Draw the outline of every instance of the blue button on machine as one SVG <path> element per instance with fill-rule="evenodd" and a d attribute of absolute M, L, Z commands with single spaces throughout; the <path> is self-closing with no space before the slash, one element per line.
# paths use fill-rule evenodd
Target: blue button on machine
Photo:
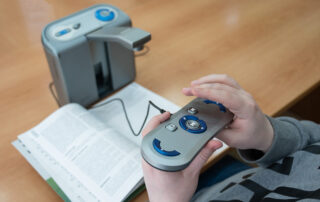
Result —
<path fill-rule="evenodd" d="M 65 28 L 67 29 L 64 29 L 60 31 L 59 31 L 54 35 L 57 37 L 59 37 L 66 34 L 70 32 L 72 30 L 69 28 Z"/>
<path fill-rule="evenodd" d="M 115 13 L 109 9 L 100 9 L 96 11 L 95 14 L 95 15 L 98 20 L 105 21 L 110 21 L 114 19 L 115 17 Z"/>
<path fill-rule="evenodd" d="M 209 104 L 214 104 L 218 105 L 218 106 L 220 110 L 220 111 L 225 112 L 226 112 L 226 107 L 222 104 L 218 102 L 209 100 L 204 100 L 204 103 Z"/>
<path fill-rule="evenodd" d="M 156 151 L 161 154 L 167 156 L 171 156 L 171 157 L 180 155 L 180 152 L 176 151 L 177 150 L 167 151 L 161 148 L 160 143 L 161 143 L 160 140 L 159 140 L 155 138 L 153 141 L 153 146 Z"/>
<path fill-rule="evenodd" d="M 192 115 L 185 115 L 187 116 L 183 116 L 179 121 L 180 126 L 185 130 L 191 133 L 197 134 L 205 132 L 207 128 L 205 121 L 201 120 L 197 117 Z"/>

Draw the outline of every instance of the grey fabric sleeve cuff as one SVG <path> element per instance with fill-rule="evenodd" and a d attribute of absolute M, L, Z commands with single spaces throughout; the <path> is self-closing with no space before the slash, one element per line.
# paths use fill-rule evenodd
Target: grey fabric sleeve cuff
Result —
<path fill-rule="evenodd" d="M 267 166 L 281 159 L 297 150 L 298 143 L 301 139 L 297 133 L 297 127 L 299 124 L 297 120 L 288 117 L 284 117 L 279 119 L 275 119 L 267 116 L 267 117 L 270 122 L 272 126 L 274 131 L 274 135 L 272 143 L 268 151 L 265 153 L 261 151 L 253 149 L 241 150 L 237 150 L 239 155 L 245 162 L 258 164 L 262 166 Z"/>

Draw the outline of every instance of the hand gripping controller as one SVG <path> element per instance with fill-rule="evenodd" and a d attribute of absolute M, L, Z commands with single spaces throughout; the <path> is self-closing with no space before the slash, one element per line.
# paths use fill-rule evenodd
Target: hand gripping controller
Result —
<path fill-rule="evenodd" d="M 205 145 L 211 139 L 222 129 L 233 120 L 233 113 L 232 113 L 220 103 L 214 101 L 198 98 L 196 98 L 176 113 L 171 116 L 170 119 L 162 123 L 155 129 L 143 138 L 141 149 L 142 158 L 152 166 L 158 169 L 166 171 L 178 171 L 186 168 Z"/>

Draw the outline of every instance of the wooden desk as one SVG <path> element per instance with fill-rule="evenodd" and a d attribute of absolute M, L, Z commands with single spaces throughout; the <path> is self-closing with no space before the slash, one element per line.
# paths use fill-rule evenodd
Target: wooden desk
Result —
<path fill-rule="evenodd" d="M 55 110 L 57 106 L 48 89 L 51 78 L 40 40 L 41 29 L 48 23 L 98 2 L 110 3 L 124 10 L 132 19 L 134 26 L 152 32 L 152 41 L 148 44 L 150 51 L 146 56 L 136 58 L 137 72 L 137 82 L 179 105 L 183 105 L 192 99 L 180 94 L 181 88 L 187 86 L 191 80 L 212 73 L 225 73 L 235 78 L 241 85 L 254 96 L 265 113 L 274 115 L 284 110 L 317 86 L 320 80 L 320 0 L 288 0 L 250 1 L 222 0 L 218 1 L 206 0 L 193 1 L 179 0 L 146 1 L 142 0 L 104 1 L 82 0 L 74 1 L 32 0 L 24 1 L 12 0 L 0 2 L 0 110 L 0 201 L 57 201 L 61 200 L 41 178 L 36 172 L 10 144 L 19 134 L 34 126 Z M 146 197 L 145 192 L 138 200 L 143 201 Z"/>

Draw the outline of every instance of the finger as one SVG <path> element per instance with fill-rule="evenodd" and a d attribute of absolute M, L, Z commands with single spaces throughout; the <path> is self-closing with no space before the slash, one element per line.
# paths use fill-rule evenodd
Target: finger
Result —
<path fill-rule="evenodd" d="M 170 116 L 170 112 L 165 112 L 165 113 L 158 115 L 155 116 L 151 119 L 142 132 L 142 135 L 143 137 L 147 134 L 152 130 L 155 128 L 161 123 L 167 120 Z"/>
<path fill-rule="evenodd" d="M 187 169 L 190 169 L 191 172 L 200 172 L 200 171 L 203 166 L 207 161 L 210 157 L 214 151 L 222 147 L 222 143 L 220 141 L 216 140 L 210 140 L 206 145 L 199 153 L 191 163 L 188 167 Z"/>
<path fill-rule="evenodd" d="M 239 118 L 241 115 L 241 110 L 242 110 L 245 103 L 245 101 L 246 97 L 240 93 L 242 93 L 242 92 L 232 87 L 225 85 L 219 84 L 221 85 L 211 84 L 201 84 L 203 85 L 193 87 L 192 90 L 194 95 L 198 97 L 207 99 L 215 101 L 221 103 L 231 111 L 237 115 Z"/>
<path fill-rule="evenodd" d="M 235 134 L 234 129 L 225 129 L 221 131 L 216 135 L 216 138 L 226 143 L 228 146 L 235 147 L 234 142 L 235 142 L 237 138 L 237 134 L 238 136 L 240 135 L 236 133 Z"/>
<path fill-rule="evenodd" d="M 247 149 L 248 146 L 251 145 L 250 143 L 255 141 L 257 139 L 252 139 L 252 141 L 248 142 L 247 138 L 245 137 L 246 135 L 243 126 L 246 125 L 249 127 L 248 125 L 248 121 L 246 120 L 237 119 L 231 123 L 228 128 L 226 128 L 220 131 L 215 137 L 224 142 L 228 145 L 239 149 Z"/>
<path fill-rule="evenodd" d="M 143 169 L 145 174 L 150 173 L 152 173 L 153 172 L 155 168 L 154 168 L 150 165 L 142 158 L 141 165 L 142 163 L 142 169 Z"/>
<path fill-rule="evenodd" d="M 239 89 L 241 89 L 240 85 L 232 78 L 225 74 L 210 74 L 212 75 L 205 76 L 192 82 L 191 83 L 192 87 L 194 85 L 199 85 L 207 83 L 219 83 L 223 84 Z"/>
<path fill-rule="evenodd" d="M 182 91 L 183 94 L 187 96 L 193 96 L 192 89 L 190 88 L 183 88 Z"/>

